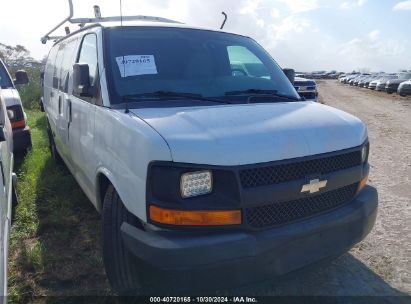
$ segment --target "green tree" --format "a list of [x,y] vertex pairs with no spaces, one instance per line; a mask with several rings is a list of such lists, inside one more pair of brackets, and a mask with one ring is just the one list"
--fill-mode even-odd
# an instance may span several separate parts
[[35,109],[39,107],[39,101],[41,94],[41,87],[40,76],[42,64],[31,57],[30,52],[27,48],[21,45],[11,46],[6,44],[0,43],[0,58],[7,66],[11,75],[14,75],[16,71],[22,69],[26,71],[30,81],[28,85],[18,86],[18,90],[22,99],[23,105],[26,108],[31,109]]

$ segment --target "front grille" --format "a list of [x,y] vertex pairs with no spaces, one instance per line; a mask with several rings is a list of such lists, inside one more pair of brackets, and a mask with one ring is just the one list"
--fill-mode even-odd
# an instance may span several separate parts
[[316,83],[312,81],[295,81],[294,84],[295,87],[308,86],[316,86]]
[[279,203],[272,203],[267,205],[250,208],[245,209],[246,216],[246,220],[249,226],[256,229],[276,226],[292,222],[317,215],[324,212],[329,211],[343,205],[353,199],[358,188],[358,183],[356,183],[336,190],[323,193],[315,196],[311,196],[297,200]]
[[305,98],[307,100],[311,100],[316,99],[317,95],[316,93],[311,92],[307,92],[303,93],[299,92],[299,94],[300,96]]
[[271,185],[295,180],[304,179],[311,175],[320,175],[329,173],[354,167],[361,165],[361,150],[332,156],[331,156],[308,160],[292,161],[294,162],[246,169],[240,171],[240,179],[242,187],[247,189],[248,188]]

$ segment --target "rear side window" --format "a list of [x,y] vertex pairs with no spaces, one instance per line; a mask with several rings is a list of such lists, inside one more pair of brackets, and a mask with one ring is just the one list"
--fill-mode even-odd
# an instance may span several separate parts
[[78,43],[78,39],[68,41],[65,46],[63,52],[63,56],[61,64],[61,72],[59,78],[59,89],[64,92],[68,94],[69,80],[72,70],[73,65],[75,61],[75,56],[77,55]]
[[51,86],[52,78],[52,77],[54,73],[56,57],[58,51],[58,47],[54,46],[51,50],[48,56],[47,63],[45,69],[45,77],[44,82],[45,80],[45,86],[49,87]]
[[78,39],[74,39],[70,40],[64,41],[59,45],[54,67],[53,74],[53,88],[58,89],[61,91],[68,93],[69,76],[70,76],[77,52],[78,46]]
[[54,67],[53,78],[53,88],[58,89],[59,89],[59,78],[61,73],[61,69],[64,52],[64,49],[65,45],[63,44],[62,43],[59,47],[55,63]]

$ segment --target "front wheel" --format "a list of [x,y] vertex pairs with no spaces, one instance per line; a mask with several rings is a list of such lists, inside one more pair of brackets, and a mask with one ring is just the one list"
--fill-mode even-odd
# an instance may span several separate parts
[[107,276],[112,287],[114,289],[122,294],[127,294],[138,291],[141,287],[141,280],[143,269],[138,264],[137,260],[126,247],[121,235],[121,227],[122,223],[126,222],[130,224],[139,225],[138,220],[132,214],[127,211],[114,187],[110,185],[107,190],[105,195],[102,216],[102,231],[103,253],[103,258]]

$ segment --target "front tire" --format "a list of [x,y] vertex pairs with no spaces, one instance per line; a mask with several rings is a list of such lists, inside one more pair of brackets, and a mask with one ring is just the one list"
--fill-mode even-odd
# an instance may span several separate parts
[[140,277],[143,271],[138,265],[138,261],[126,247],[121,235],[121,225],[124,222],[138,226],[139,222],[131,213],[127,211],[114,187],[110,185],[107,190],[105,195],[102,216],[102,230],[103,252],[103,258],[107,276],[113,289],[122,294],[129,294],[138,291],[141,287],[141,281]]

